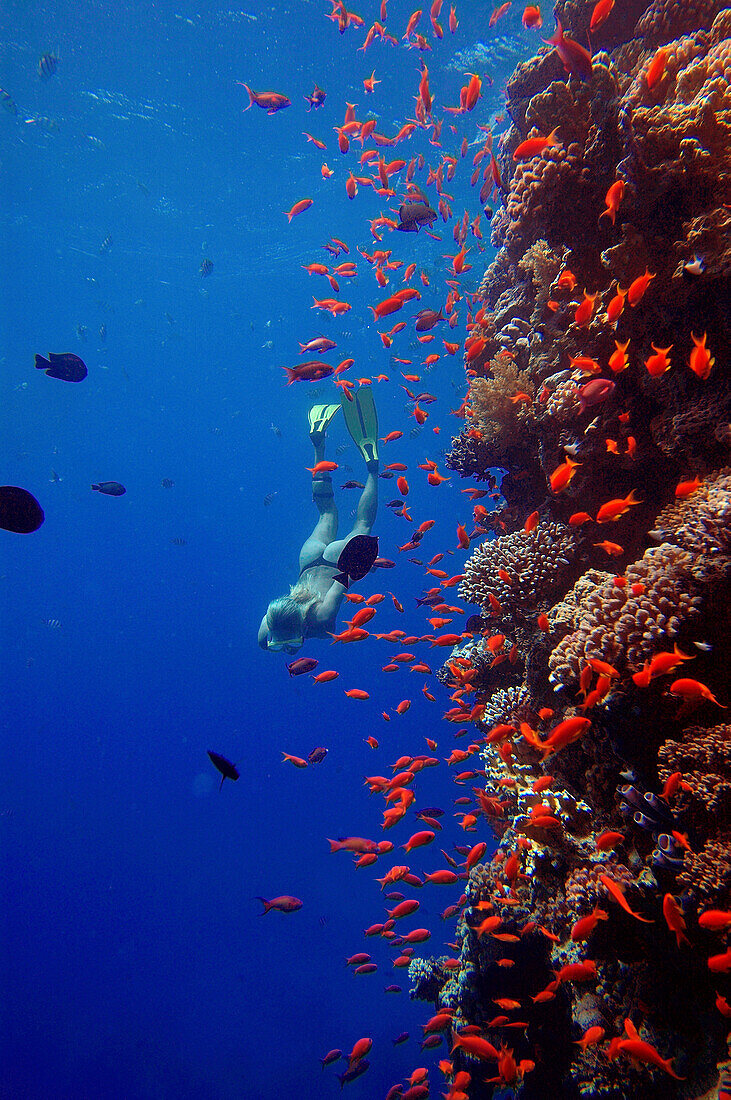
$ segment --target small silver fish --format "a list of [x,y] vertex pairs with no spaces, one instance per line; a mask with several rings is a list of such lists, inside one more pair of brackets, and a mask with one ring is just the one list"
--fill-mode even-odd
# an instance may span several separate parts
[[690,277],[696,277],[702,274],[705,269],[705,265],[702,259],[696,254],[694,254],[692,259],[683,265],[683,273]]

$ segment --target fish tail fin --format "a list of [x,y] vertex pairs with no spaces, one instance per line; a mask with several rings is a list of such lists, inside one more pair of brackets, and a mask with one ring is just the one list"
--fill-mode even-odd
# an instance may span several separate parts
[[264,907],[261,916],[268,912],[271,906],[268,900],[260,896],[256,896],[256,900],[261,901]]
[[221,781],[219,787],[219,792],[221,791],[223,783],[226,777],[225,774],[222,774]]
[[285,366],[281,369],[284,369],[287,375],[287,386],[291,385],[296,379],[296,370]]
[[332,580],[339,582],[347,590],[349,586],[349,579],[347,573],[339,573],[334,576]]
[[36,352],[35,357],[35,369],[49,369],[51,366],[50,360],[45,358]]
[[339,841],[327,838],[330,846],[330,853],[335,852],[339,850],[341,846]]
[[553,36],[548,39],[543,39],[544,43],[557,47],[562,44],[563,38],[563,29],[560,21],[556,16],[556,29]]
[[243,82],[236,81],[236,83],[245,88],[249,96],[249,104],[243,108],[243,111],[250,109],[254,102],[254,96],[251,89]]

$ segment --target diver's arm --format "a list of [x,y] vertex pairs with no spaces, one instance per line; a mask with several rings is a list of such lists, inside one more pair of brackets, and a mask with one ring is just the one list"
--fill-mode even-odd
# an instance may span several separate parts
[[317,606],[315,614],[315,621],[318,627],[324,631],[336,629],[336,622],[337,614],[346,591],[345,587],[339,581],[333,581],[325,596]]

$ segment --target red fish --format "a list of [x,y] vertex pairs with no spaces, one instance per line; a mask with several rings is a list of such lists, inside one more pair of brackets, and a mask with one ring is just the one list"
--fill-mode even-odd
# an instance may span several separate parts
[[572,39],[565,37],[560,21],[556,18],[556,30],[553,37],[542,41],[554,46],[563,64],[565,71],[577,76],[584,81],[590,79],[592,74],[592,64],[591,55],[578,43]]
[[622,516],[628,512],[630,507],[643,503],[634,496],[634,490],[632,490],[626,498],[617,498],[607,502],[600,507],[595,518],[597,523],[605,523],[611,521],[616,521]]
[[265,110],[269,114],[273,114],[280,110],[290,106],[291,102],[287,97],[279,93],[273,92],[267,92],[257,93],[250,88],[245,83],[237,81],[238,85],[245,87],[249,95],[249,105],[242,110],[246,111],[254,104]]
[[[609,216],[613,226],[615,224],[616,214],[624,194],[625,185],[624,180],[618,179],[608,189],[605,199],[605,209],[600,216],[600,221],[603,216]],[[608,1],[613,5],[613,0]]]
[[655,53],[645,74],[646,82],[648,89],[652,90],[658,82],[662,79],[665,69],[666,62],[670,52],[669,48],[661,47]]
[[575,475],[575,470],[580,464],[567,456],[565,460],[550,476],[550,483],[551,489],[554,493],[558,493],[564,490],[569,484]]
[[514,161],[529,159],[543,152],[549,147],[561,147],[561,142],[557,140],[555,136],[559,127],[557,127],[547,136],[539,136],[527,139],[520,143],[515,150],[513,154]]
[[702,337],[698,338],[691,332],[694,347],[690,354],[689,365],[692,371],[702,380],[706,380],[715,361],[710,352],[706,347],[706,333],[704,332]]
[[662,1069],[669,1075],[678,1080],[686,1080],[678,1075],[672,1068],[670,1059],[662,1059],[657,1050],[651,1045],[639,1039],[629,1038],[631,1039],[620,1039],[617,1044],[618,1049],[623,1053],[627,1054],[638,1061],[647,1063]]
[[263,903],[264,907],[261,916],[272,910],[276,910],[285,913],[294,912],[302,908],[303,902],[294,896],[282,895],[269,900],[259,896],[256,898]]
[[290,385],[297,381],[314,381],[321,380],[333,374],[333,367],[321,361],[315,360],[305,362],[297,366],[291,368],[287,367],[283,368],[287,375],[287,385]]
[[627,298],[631,307],[636,306],[642,298],[655,274],[646,269],[644,275],[637,277],[630,285],[627,292]]
[[285,213],[290,223],[294,217],[308,209],[313,205],[313,200],[309,198],[305,198],[295,203],[290,210]]
[[608,17],[614,6],[615,0],[598,0],[593,9],[590,22],[590,31],[596,30]]

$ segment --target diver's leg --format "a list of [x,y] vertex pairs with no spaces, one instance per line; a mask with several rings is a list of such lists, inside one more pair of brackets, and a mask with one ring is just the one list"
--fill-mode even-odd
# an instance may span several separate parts
[[[327,473],[318,473],[312,479],[312,495],[319,512],[319,519],[313,531],[300,550],[299,565],[300,571],[317,559],[328,544],[336,538],[338,526],[338,513],[334,498],[331,475]],[[315,455],[314,466],[324,459],[325,449],[325,437],[323,432],[313,439]]]
[[378,499],[378,461],[368,463],[368,476],[359,501],[355,521],[351,530],[345,538],[332,542],[327,548],[326,557],[329,561],[336,562],[340,554],[352,537],[361,534],[370,534],[376,519]]
[[378,503],[378,462],[368,464],[368,476],[358,504],[355,523],[352,534],[370,534],[375,523]]

